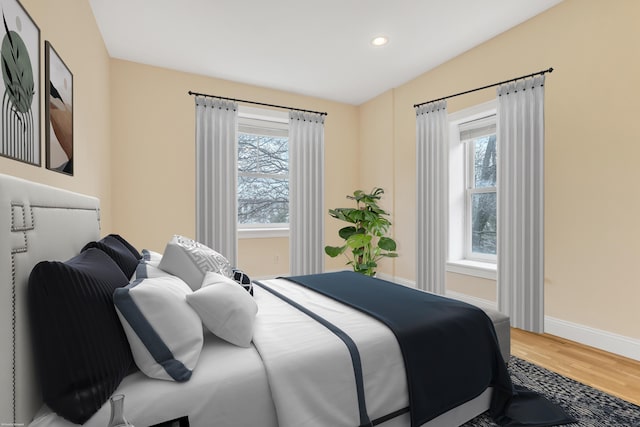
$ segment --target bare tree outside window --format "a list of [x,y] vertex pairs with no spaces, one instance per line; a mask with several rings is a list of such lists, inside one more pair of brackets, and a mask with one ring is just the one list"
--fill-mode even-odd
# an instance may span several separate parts
[[497,168],[496,161],[496,134],[486,136],[474,139],[472,143],[474,167],[472,188],[476,190],[471,193],[472,237],[472,252],[495,255],[497,246],[496,241],[497,220],[496,191]]
[[288,166],[289,160],[288,137],[263,135],[239,132],[238,143],[238,224],[280,224],[289,222],[289,193]]

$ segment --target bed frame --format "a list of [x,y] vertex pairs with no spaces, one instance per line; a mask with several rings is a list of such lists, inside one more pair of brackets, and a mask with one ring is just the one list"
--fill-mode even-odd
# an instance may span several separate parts
[[87,242],[100,239],[100,210],[99,199],[0,174],[0,317],[0,420],[1,425],[28,425],[41,405],[40,392],[36,383],[31,347],[26,297],[28,279],[33,266],[43,260],[66,260],[77,254]]

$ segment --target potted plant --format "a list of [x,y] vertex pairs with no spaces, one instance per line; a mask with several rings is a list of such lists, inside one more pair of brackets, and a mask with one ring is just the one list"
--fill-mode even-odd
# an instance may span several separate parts
[[347,195],[347,198],[356,202],[356,208],[342,208],[330,209],[329,213],[332,217],[352,224],[339,230],[338,234],[346,242],[341,246],[325,246],[325,253],[333,258],[341,254],[345,255],[348,260],[347,265],[351,265],[354,271],[370,276],[375,276],[378,261],[385,257],[397,257],[396,248],[396,242],[391,238],[385,236],[392,223],[386,218],[390,214],[379,207],[377,203],[385,191],[381,188],[375,188],[369,194],[357,189],[352,196]]

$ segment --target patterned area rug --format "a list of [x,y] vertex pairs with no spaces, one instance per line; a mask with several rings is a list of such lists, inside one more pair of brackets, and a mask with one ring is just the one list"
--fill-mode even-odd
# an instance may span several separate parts
[[[613,396],[607,394],[593,388],[512,356],[509,363],[509,369],[513,382],[545,396],[552,401],[560,405],[579,422],[566,425],[573,427],[640,427],[640,407]],[[496,426],[487,415],[483,414],[465,424],[464,427],[485,427]]]

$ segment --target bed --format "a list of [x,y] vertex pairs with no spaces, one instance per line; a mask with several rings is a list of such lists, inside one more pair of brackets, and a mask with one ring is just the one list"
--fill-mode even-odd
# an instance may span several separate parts
[[[154,425],[187,416],[191,426],[277,426],[302,425],[295,418],[306,412],[329,413],[339,418],[310,421],[308,425],[337,425],[358,416],[358,402],[352,397],[339,397],[339,404],[347,408],[335,410],[331,396],[353,395],[352,385],[323,392],[317,391],[315,385],[332,376],[332,367],[343,364],[332,357],[347,352],[342,343],[302,312],[274,295],[272,291],[285,292],[303,306],[311,307],[352,336],[362,356],[362,369],[375,372],[364,380],[367,410],[374,424],[389,427],[410,426],[408,386],[401,351],[388,329],[378,321],[353,308],[285,279],[274,279],[261,282],[254,287],[254,298],[258,307],[254,332],[254,345],[239,347],[206,332],[197,364],[189,381],[178,382],[153,379],[138,371],[125,376],[113,392],[125,394],[125,414],[128,420],[138,427]],[[0,309],[3,346],[0,351],[0,423],[38,427],[75,425],[52,412],[43,402],[35,372],[26,297],[28,280],[34,265],[43,260],[65,261],[79,254],[87,243],[101,239],[99,201],[95,198],[0,174],[0,276],[3,282]],[[488,387],[475,397],[446,411],[423,425],[432,427],[459,425],[489,409],[493,389]],[[311,332],[320,330],[321,354],[302,357],[288,356],[297,363],[282,363],[288,353],[298,353],[308,340]],[[107,426],[110,410],[108,400],[84,425],[91,426]],[[311,373],[297,383],[292,383],[276,370]],[[283,338],[278,330],[285,325],[294,325],[291,336]],[[336,384],[346,375],[334,372]],[[298,341],[294,352],[286,344]],[[324,360],[325,370],[320,370],[318,360]],[[346,362],[346,372],[353,368]],[[311,402],[309,412],[304,408]]]

